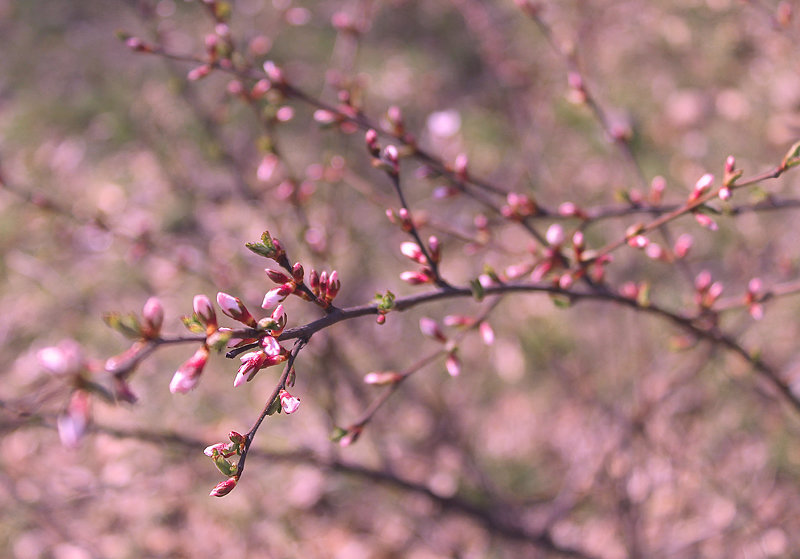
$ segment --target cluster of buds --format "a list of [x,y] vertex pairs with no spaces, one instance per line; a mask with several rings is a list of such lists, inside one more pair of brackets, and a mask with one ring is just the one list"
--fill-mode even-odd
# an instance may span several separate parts
[[695,303],[702,309],[710,309],[719,298],[723,290],[723,286],[721,282],[714,282],[710,272],[705,270],[697,275],[694,282],[695,292]]
[[243,354],[240,358],[241,363],[234,381],[234,387],[237,387],[251,380],[259,370],[284,362],[288,359],[289,352],[279,344],[275,337],[269,336],[264,336],[258,343],[260,349]]
[[537,213],[538,209],[535,201],[525,194],[510,192],[506,198],[506,204],[500,208],[501,214],[505,217],[509,219],[520,221]]
[[230,459],[235,456],[240,456],[246,451],[247,443],[247,438],[236,431],[231,431],[228,436],[230,441],[229,443],[219,443],[209,446],[204,450],[204,454],[209,457],[220,472],[229,477],[224,481],[216,485],[209,495],[220,497],[228,494],[234,489],[238,480],[238,464],[234,464]]
[[335,269],[329,273],[325,270],[318,274],[316,270],[312,269],[309,275],[309,286],[316,299],[317,303],[326,308],[330,306],[332,302],[338,294],[341,288],[341,282]]
[[[556,223],[549,226],[545,234],[545,239],[548,244],[544,249],[544,255],[537,260],[530,277],[532,281],[536,282],[540,281],[552,271],[563,267],[564,263],[564,258],[561,253],[561,249],[565,241],[566,237],[563,227]],[[582,235],[578,239],[582,244],[583,240]],[[560,282],[560,277],[555,280]]]
[[423,334],[432,338],[438,342],[444,345],[447,356],[445,363],[446,370],[451,376],[455,377],[459,375],[461,371],[461,362],[457,355],[457,347],[455,343],[447,338],[444,334],[436,321],[430,318],[422,317],[419,323],[420,330]]
[[77,447],[85,433],[91,418],[89,383],[86,377],[91,365],[85,358],[82,350],[78,343],[73,340],[65,340],[57,345],[44,348],[38,351],[36,356],[41,368],[52,375],[63,379],[73,387],[69,400],[63,412],[58,415],[57,422],[58,433],[62,444],[69,448]]
[[472,317],[461,315],[448,315],[443,318],[443,323],[447,326],[461,328],[472,328],[477,324],[478,329],[482,339],[486,345],[493,345],[495,338],[495,334],[490,324],[486,320],[478,321]]
[[435,275],[432,268],[433,265],[438,264],[441,259],[441,248],[439,240],[436,236],[430,236],[428,240],[427,254],[418,243],[409,241],[401,243],[400,249],[402,254],[421,266],[418,270],[413,270],[405,271],[400,274],[400,278],[404,281],[412,285],[417,285],[435,282]]
[[745,303],[752,318],[756,320],[761,320],[764,315],[764,310],[762,302],[764,297],[762,291],[763,287],[760,278],[753,278],[748,282],[747,291],[745,295]]

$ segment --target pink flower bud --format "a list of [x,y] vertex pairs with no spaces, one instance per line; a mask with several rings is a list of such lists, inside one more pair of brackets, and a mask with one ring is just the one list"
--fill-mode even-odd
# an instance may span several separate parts
[[657,260],[661,259],[664,255],[664,251],[661,246],[655,243],[651,243],[646,247],[645,252],[648,257],[652,259]]
[[393,172],[397,173],[398,169],[399,159],[399,153],[397,147],[393,145],[387,145],[383,152],[383,157],[385,161],[389,163]]
[[226,495],[230,493],[235,487],[237,483],[237,479],[234,477],[232,477],[216,485],[209,495],[216,497],[221,497]]
[[579,211],[577,207],[574,203],[570,202],[565,202],[559,205],[558,210],[559,215],[566,217],[571,217],[577,215]]
[[61,442],[65,447],[72,448],[76,448],[85,434],[90,418],[90,406],[89,393],[83,390],[76,390],[72,395],[69,403],[64,413],[57,418],[57,428]]
[[273,309],[278,304],[284,301],[294,290],[294,285],[290,283],[287,283],[273,289],[266,293],[261,306],[263,309],[268,310]]
[[574,283],[574,279],[572,275],[568,273],[565,273],[558,278],[558,285],[560,289],[566,290],[570,288]]
[[292,280],[289,276],[280,271],[269,269],[265,269],[265,271],[270,280],[278,284],[283,284],[287,283]]
[[143,308],[143,318],[148,331],[149,337],[157,336],[163,323],[164,315],[163,307],[159,299],[155,297],[151,297],[146,302]]
[[733,155],[729,155],[726,159],[725,168],[725,173],[729,175],[733,173],[735,169],[736,161],[734,156]]
[[708,290],[712,282],[712,278],[711,273],[707,270],[703,270],[696,276],[694,284],[696,290],[700,292],[704,292]]
[[209,457],[213,457],[216,454],[221,454],[226,451],[226,443],[217,443],[209,446],[204,449],[204,454]]
[[431,275],[418,271],[405,271],[400,274],[400,279],[412,285],[418,285],[428,283],[432,281]]
[[655,176],[651,182],[650,197],[650,201],[654,204],[659,204],[662,199],[663,193],[666,187],[666,180],[661,176]]
[[285,390],[281,390],[279,393],[280,402],[284,412],[290,414],[296,412],[300,405],[300,400],[289,393]]
[[273,176],[280,163],[278,156],[273,153],[269,153],[263,157],[257,169],[256,175],[259,181],[264,182],[268,182]]
[[455,377],[459,376],[461,372],[461,366],[460,361],[454,353],[450,353],[447,358],[445,364],[447,371],[450,376]]
[[426,260],[423,253],[420,248],[415,242],[408,241],[401,243],[400,249],[403,255],[412,260],[421,264],[425,264]]
[[628,245],[634,248],[642,249],[646,248],[649,244],[649,239],[643,235],[636,235],[628,239]]
[[358,439],[364,428],[360,426],[353,426],[348,429],[346,434],[339,440],[339,445],[342,447],[347,447],[355,443]]
[[194,355],[181,365],[172,378],[170,385],[170,393],[186,393],[195,388],[199,381],[202,371],[206,364],[209,353],[208,346],[202,345],[196,351]]
[[692,199],[697,199],[709,189],[712,184],[714,180],[714,174],[706,173],[699,179],[695,185],[692,195]]
[[489,323],[485,321],[480,323],[479,328],[480,333],[483,340],[486,345],[491,345],[494,343],[495,337],[494,331]]
[[431,337],[442,343],[446,342],[447,338],[443,334],[436,321],[427,317],[422,317],[419,322],[419,328],[424,335]]
[[265,79],[261,79],[254,84],[250,92],[250,95],[253,100],[258,100],[262,98],[271,88],[271,83]]
[[193,309],[195,313],[200,319],[203,322],[207,325],[216,325],[216,314],[211,302],[207,295],[199,294],[193,298]]
[[718,230],[718,226],[716,222],[712,218],[705,214],[699,213],[694,213],[695,220],[702,226],[712,231]]
[[266,73],[268,79],[272,82],[276,84],[281,84],[285,82],[285,78],[281,69],[272,61],[266,61],[263,65],[264,72]]
[[256,327],[256,321],[241,301],[240,299],[223,292],[218,292],[217,297],[217,302],[224,314],[251,327]]
[[457,177],[461,180],[466,180],[468,173],[468,159],[467,154],[461,153],[456,156],[454,163],[454,171]]
[[560,224],[551,224],[546,233],[546,239],[549,245],[553,247],[558,247],[564,242],[565,236],[563,228]]
[[76,341],[68,339],[62,341],[56,346],[52,346],[44,348],[38,351],[36,355],[40,366],[49,373],[58,376],[67,376],[76,375],[82,372],[86,369],[86,362],[84,358],[82,349]]
[[378,157],[380,153],[380,146],[378,142],[378,135],[375,129],[369,129],[365,134],[365,142],[368,150],[373,157]]
[[380,386],[394,384],[398,382],[404,378],[403,375],[393,371],[383,371],[381,372],[370,372],[364,376],[364,382],[367,384]]
[[463,315],[448,315],[443,318],[443,323],[448,326],[453,327],[467,327],[471,326],[475,323],[475,319],[471,317]]
[[763,286],[761,278],[756,277],[751,279],[748,283],[748,287],[747,288],[748,292],[754,295],[758,295],[761,291]]
[[435,262],[439,262],[441,258],[441,249],[439,240],[435,235],[431,235],[428,240],[428,246],[430,251],[431,259]]
[[726,201],[730,200],[732,196],[732,192],[730,188],[728,187],[722,187],[719,192],[718,196],[719,196],[720,200],[725,201]]
[[211,71],[211,66],[207,64],[204,64],[189,71],[186,78],[190,81],[196,81],[201,79],[207,76]]
[[679,236],[673,248],[674,253],[676,258],[683,258],[687,255],[693,244],[693,237],[689,234],[684,233]]

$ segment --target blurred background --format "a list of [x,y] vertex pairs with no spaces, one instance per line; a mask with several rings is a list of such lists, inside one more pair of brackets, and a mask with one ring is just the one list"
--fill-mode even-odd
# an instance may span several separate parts
[[[12,558],[264,557],[413,558],[603,557],[791,557],[800,546],[800,417],[743,363],[720,348],[694,342],[666,322],[615,305],[583,302],[563,309],[545,295],[508,295],[487,315],[496,337],[491,346],[469,331],[459,345],[462,375],[451,379],[441,357],[414,374],[373,418],[356,444],[343,448],[328,439],[334,427],[351,425],[381,392],[361,380],[370,371],[402,371],[440,346],[418,330],[420,317],[479,316],[488,306],[468,299],[444,301],[389,315],[383,327],[370,317],[340,323],[315,335],[296,363],[299,413],[270,417],[261,428],[240,486],[222,500],[207,495],[222,478],[201,450],[251,426],[280,373],[269,368],[244,387],[232,389],[237,363],[213,354],[199,387],[188,395],[170,395],[169,378],[194,349],[182,345],[158,351],[130,379],[137,404],[93,402],[91,431],[77,449],[63,448],[54,426],[70,395],[63,381],[39,370],[37,350],[73,338],[98,365],[129,346],[101,321],[105,311],[138,312],[148,297],[157,295],[166,306],[165,333],[178,335],[195,293],[231,292],[255,311],[271,283],[262,271],[267,262],[243,248],[267,228],[305,268],[340,272],[339,306],[368,304],[376,292],[409,295],[429,289],[401,283],[399,273],[412,268],[398,248],[408,238],[384,213],[399,206],[387,176],[372,167],[360,132],[319,125],[310,104],[269,94],[254,111],[230,92],[232,75],[217,71],[198,81],[186,76],[200,64],[133,52],[116,35],[121,30],[178,56],[204,56],[208,36],[225,36],[202,3],[180,0],[0,1],[0,317],[0,426],[3,436],[0,457],[0,551]],[[626,208],[626,199],[647,195],[652,177],[665,177],[664,202],[680,205],[706,171],[721,177],[726,156],[733,155],[746,177],[774,168],[800,133],[799,31],[789,2],[727,0],[542,2],[539,25],[512,1],[347,1],[237,0],[231,3],[230,35],[241,60],[276,62],[294,86],[332,105],[343,90],[377,123],[395,104],[422,146],[448,163],[467,153],[470,173],[554,209],[566,201],[584,208]],[[652,238],[669,248],[681,234],[693,235],[693,248],[680,266],[659,261],[626,246],[608,268],[609,285],[646,284],[657,303],[678,312],[693,310],[693,278],[704,269],[724,285],[723,298],[738,305],[754,276],[767,288],[797,279],[799,231],[795,223],[796,171],[719,203],[718,232],[705,230],[687,216]],[[485,270],[530,265],[541,249],[530,233],[467,196],[446,196],[448,181],[421,173],[418,161],[401,161],[402,184],[425,237],[435,233],[443,244],[442,273],[453,284],[465,285]],[[767,304],[758,323],[740,306],[721,315],[721,327],[795,383],[800,373],[798,299],[785,296]],[[590,249],[618,239],[630,224],[651,217],[624,214],[588,224],[584,230]],[[569,86],[570,54],[605,118],[605,127]],[[319,318],[317,307],[289,299],[289,327]],[[540,234],[557,220],[571,236],[579,219],[544,218],[534,222]],[[776,202],[783,208],[752,212],[754,204]]]

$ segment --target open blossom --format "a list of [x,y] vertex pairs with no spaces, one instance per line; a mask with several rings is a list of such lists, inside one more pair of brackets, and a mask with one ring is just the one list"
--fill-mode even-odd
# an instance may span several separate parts
[[282,390],[279,392],[279,396],[284,413],[290,414],[296,412],[299,407],[300,403],[299,398],[292,396],[287,390]]
[[240,357],[241,363],[234,381],[234,387],[240,386],[248,380],[257,372],[262,369],[282,362],[287,359],[284,348],[282,348],[275,338],[269,336],[262,339],[261,343],[262,349],[246,353]]
[[209,350],[207,346],[203,345],[196,351],[194,355],[181,365],[172,378],[170,385],[170,392],[175,393],[186,393],[193,389],[199,381],[200,376],[208,358]]

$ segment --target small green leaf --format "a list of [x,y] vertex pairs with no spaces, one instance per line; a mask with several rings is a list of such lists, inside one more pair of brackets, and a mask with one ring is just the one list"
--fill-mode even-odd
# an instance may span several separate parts
[[485,291],[483,286],[478,279],[474,279],[470,281],[470,287],[472,292],[472,296],[479,302],[482,301],[485,295]]
[[790,148],[785,155],[782,161],[781,168],[787,169],[800,164],[800,141],[796,141]]
[[220,472],[227,476],[231,476],[236,474],[238,467],[226,459],[221,455],[217,454],[214,458],[214,463]]
[[103,317],[104,322],[110,327],[125,336],[132,339],[139,339],[143,337],[141,326],[137,316],[131,313],[126,315],[116,312],[105,313]]
[[276,413],[281,413],[282,407],[281,408],[280,398],[276,397],[270,404],[267,411],[267,415],[270,416]]
[[332,442],[338,442],[344,437],[348,434],[348,430],[340,427],[339,426],[335,426],[332,432],[329,437]]

